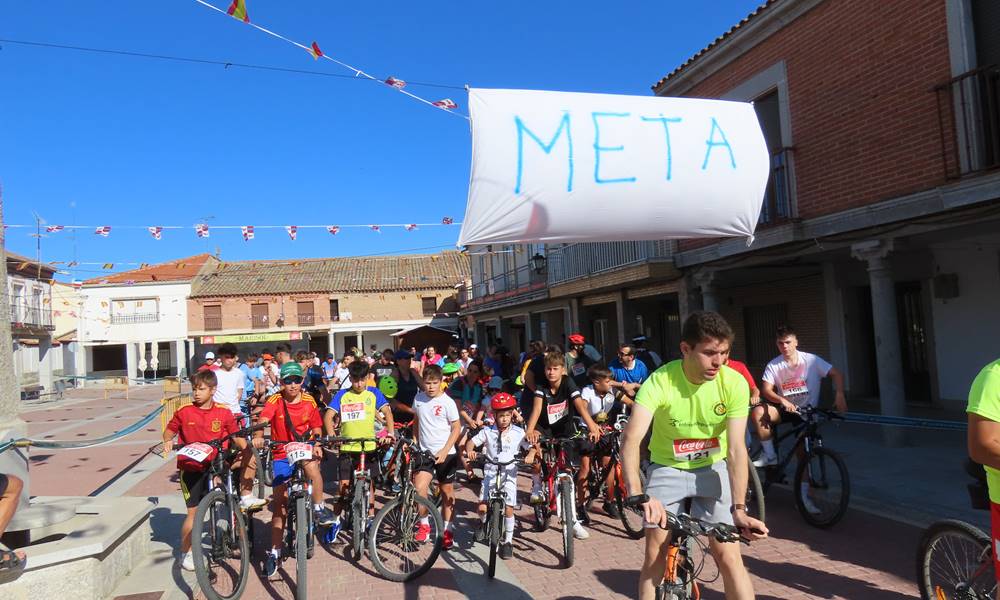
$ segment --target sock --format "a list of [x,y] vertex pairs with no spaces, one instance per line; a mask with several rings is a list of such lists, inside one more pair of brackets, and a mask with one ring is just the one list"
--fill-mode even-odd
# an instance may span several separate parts
[[483,513],[480,517],[481,522],[484,524],[486,523],[488,514],[487,513]]
[[512,543],[512,539],[514,531],[515,523],[515,517],[511,516],[509,517],[505,517],[504,521],[505,529],[504,539],[504,543]]
[[324,508],[324,504],[322,503],[314,503],[314,510],[319,510]]
[[273,557],[278,558],[280,555],[280,550],[277,548],[273,548],[269,551]]
[[766,457],[771,458],[776,456],[773,440],[762,440],[761,445],[764,453]]
[[420,524],[423,525],[429,526],[430,525],[430,521],[429,516],[425,516],[420,519]]
[[444,530],[447,531],[452,531],[452,525],[451,521],[445,521],[444,524]]

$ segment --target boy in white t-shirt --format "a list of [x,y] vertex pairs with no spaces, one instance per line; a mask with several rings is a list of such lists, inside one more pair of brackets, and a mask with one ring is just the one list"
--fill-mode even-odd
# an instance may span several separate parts
[[[465,449],[470,461],[476,458],[475,448],[484,447],[483,451],[488,460],[484,467],[484,479],[481,487],[480,502],[478,509],[481,522],[475,534],[476,541],[481,542],[485,541],[485,524],[487,516],[487,502],[494,485],[496,477],[506,477],[503,490],[505,503],[504,524],[504,535],[499,551],[499,556],[504,560],[512,557],[512,540],[515,523],[514,508],[516,504],[517,482],[517,461],[505,466],[498,466],[488,461],[504,463],[514,460],[519,451],[531,449],[531,445],[526,439],[524,430],[511,424],[517,401],[512,395],[502,392],[494,395],[490,402],[496,423],[482,429],[466,443]],[[528,464],[535,459],[531,450],[525,460]]]
[[[452,518],[455,500],[453,483],[456,477],[458,458],[455,446],[462,432],[456,402],[444,392],[442,385],[442,368],[429,363],[424,369],[422,376],[426,391],[416,394],[413,406],[414,415],[413,426],[414,437],[420,449],[435,455],[434,462],[418,454],[414,466],[413,483],[419,495],[427,497],[432,478],[436,478],[439,483],[442,498],[441,509],[445,527],[442,549],[451,549],[453,543]],[[430,533],[430,519],[425,514],[421,519],[415,539],[419,542],[426,542]]]
[[[598,457],[605,468],[610,464],[611,457],[607,424],[612,424],[617,415],[633,404],[633,400],[623,393],[621,397],[621,402],[617,402],[616,395],[611,386],[613,375],[610,369],[600,364],[595,364],[588,369],[587,375],[592,383],[581,390],[581,398],[587,403],[589,412],[594,421],[602,428],[602,437],[595,447],[594,457]],[[607,475],[606,487],[608,495],[604,500],[603,511],[613,518],[620,518],[614,502],[615,486],[614,471],[610,470]],[[590,472],[591,456],[583,455],[581,459],[581,471],[585,478]],[[586,496],[580,499],[584,502],[578,509],[578,513],[583,516],[585,524],[589,519],[586,515]],[[581,496],[587,492],[583,489]]]

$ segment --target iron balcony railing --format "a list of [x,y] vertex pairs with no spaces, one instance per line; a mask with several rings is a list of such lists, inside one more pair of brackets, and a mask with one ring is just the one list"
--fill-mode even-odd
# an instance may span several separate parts
[[144,313],[122,314],[111,314],[111,324],[133,324],[152,323],[160,321],[158,312],[148,312]]
[[633,241],[578,243],[547,247],[547,283],[553,285],[644,262],[649,260],[668,259],[672,256],[674,244],[670,241]]
[[771,171],[766,189],[761,212],[759,218],[759,225],[770,225],[789,220],[792,216],[791,210],[789,161],[791,148],[784,148],[771,154]]
[[1000,168],[1000,65],[988,65],[971,70],[935,87],[941,140],[942,157],[946,178],[956,178],[974,173]]
[[297,321],[299,326],[311,326],[316,324],[315,313],[299,313],[297,316]]
[[207,331],[218,331],[222,330],[222,316],[207,316],[207,314],[204,318],[204,329]]
[[52,312],[50,307],[30,306],[23,297],[11,295],[9,296],[10,316],[10,322],[16,326],[25,327],[33,327],[50,329],[54,328],[52,321]]
[[[500,273],[488,278],[473,281],[467,294],[469,299],[464,305],[473,305],[486,301],[508,297],[545,288],[546,278],[544,270],[540,273],[535,271],[530,265],[522,265],[514,269]],[[462,297],[462,289],[458,295]]]

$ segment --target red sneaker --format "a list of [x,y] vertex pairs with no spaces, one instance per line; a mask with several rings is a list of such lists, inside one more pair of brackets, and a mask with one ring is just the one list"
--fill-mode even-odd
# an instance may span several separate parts
[[427,541],[431,530],[430,524],[419,524],[417,532],[414,539],[418,542],[423,543]]
[[452,531],[446,530],[443,536],[443,540],[442,549],[447,550],[451,549],[453,545],[453,535]]

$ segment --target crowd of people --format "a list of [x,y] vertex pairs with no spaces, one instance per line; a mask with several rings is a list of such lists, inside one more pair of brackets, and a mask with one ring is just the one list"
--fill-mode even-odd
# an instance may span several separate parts
[[[770,464],[776,457],[770,435],[776,423],[796,420],[799,408],[819,404],[820,378],[831,377],[836,391],[835,409],[846,410],[842,375],[821,357],[799,350],[796,331],[786,326],[776,332],[777,357],[766,366],[759,386],[745,365],[729,357],[735,333],[716,312],[693,313],[682,326],[681,359],[665,363],[640,334],[620,345],[616,356],[607,361],[579,332],[568,335],[566,348],[536,339],[517,357],[497,341],[483,351],[475,344],[444,349],[411,347],[366,354],[353,350],[339,358],[292,350],[280,344],[273,353],[251,354],[241,363],[232,344],[218,346],[192,378],[193,402],[166,427],[165,441],[180,433],[182,443],[194,440],[185,423],[191,410],[232,415],[223,433],[248,422],[270,423],[272,440],[300,440],[325,434],[380,440],[343,446],[334,460],[342,498],[363,453],[369,467],[378,463],[379,446],[391,444],[400,428],[407,428],[426,458],[415,464],[414,487],[425,496],[433,479],[440,489],[444,550],[451,548],[454,538],[454,483],[460,474],[486,494],[497,467],[486,466],[481,483],[469,463],[482,451],[495,461],[507,461],[518,451],[531,473],[530,503],[544,503],[538,450],[541,437],[570,438],[576,444],[578,505],[572,535],[582,541],[590,536],[585,482],[593,461],[608,461],[601,424],[624,414],[628,419],[623,438],[623,469],[631,503],[641,505],[647,527],[645,558],[640,574],[640,598],[649,598],[664,571],[666,542],[665,515],[690,500],[692,517],[738,526],[750,540],[767,536],[767,525],[749,516],[739,499],[745,498],[749,465],[745,437],[749,418],[765,447],[759,463]],[[736,543],[712,543],[730,598],[750,598],[754,593]],[[284,481],[291,471],[278,446],[275,451],[272,544],[262,571],[269,577],[277,570],[283,523]],[[323,501],[322,450],[317,446],[307,473],[312,482],[315,521],[339,536],[342,499],[329,508]],[[510,476],[501,558],[511,558],[518,479]],[[237,463],[244,484],[253,479],[253,453],[241,446]],[[200,485],[190,473],[181,475],[187,506],[197,506]],[[190,514],[185,526],[182,566],[190,569]],[[246,509],[265,503],[243,485],[241,503]],[[603,499],[602,510],[614,517],[617,507],[610,496]],[[430,528],[426,520],[418,524],[417,540],[426,541]],[[250,444],[263,447],[263,431]],[[645,469],[647,485],[640,485],[639,469]],[[799,490],[808,503],[809,489]]]

